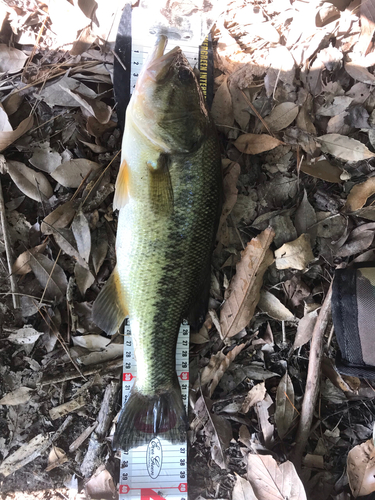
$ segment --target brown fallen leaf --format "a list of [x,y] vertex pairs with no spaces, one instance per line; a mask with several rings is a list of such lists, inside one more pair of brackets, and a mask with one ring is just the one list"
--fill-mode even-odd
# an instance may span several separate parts
[[32,271],[32,270],[29,264],[30,254],[35,256],[35,253],[43,253],[47,245],[47,240],[41,244],[35,247],[20,254],[14,263],[12,269],[12,273],[20,275],[25,275]]
[[202,387],[207,385],[209,398],[212,394],[226,371],[230,365],[245,346],[247,344],[243,344],[236,346],[225,356],[221,350],[216,354],[211,356],[209,363],[202,371],[200,379],[195,384],[196,389],[201,385]]
[[62,301],[65,295],[67,287],[67,279],[64,272],[60,266],[42,254],[30,255],[29,264],[33,271],[37,279],[43,288],[47,287],[45,297],[54,300],[58,302]]
[[50,175],[58,182],[65,187],[72,188],[78,188],[82,181],[91,171],[94,171],[102,167],[98,163],[82,158],[74,159],[63,163],[56,168]]
[[301,171],[311,176],[333,183],[342,183],[340,176],[342,174],[342,170],[338,167],[332,165],[326,160],[322,160],[315,163],[311,163],[303,161],[301,165]]
[[264,312],[267,313],[270,317],[279,321],[292,321],[295,319],[293,313],[281,303],[281,301],[274,295],[266,290],[262,290],[260,293],[260,298],[258,303],[258,307]]
[[85,490],[90,497],[91,498],[95,499],[116,498],[117,491],[112,477],[110,473],[105,469],[99,472],[94,474],[86,484],[85,486]]
[[287,433],[293,421],[295,409],[294,408],[294,390],[292,382],[287,372],[286,372],[280,381],[277,389],[276,398],[275,423],[280,439],[282,439]]
[[216,125],[223,128],[224,132],[228,132],[228,127],[232,127],[234,123],[234,119],[232,101],[231,93],[230,93],[228,85],[228,79],[226,76],[225,79],[217,90],[214,97],[212,105],[211,113],[213,118]]
[[0,405],[7,405],[11,406],[15,405],[24,404],[30,400],[34,391],[33,389],[26,387],[19,387],[19,388],[7,394],[0,399]]
[[361,61],[354,62],[350,61],[345,63],[344,67],[346,71],[351,77],[360,82],[370,85],[375,85],[375,76],[371,73],[362,65]]
[[0,152],[7,148],[10,145],[18,139],[29,130],[32,128],[34,120],[32,116],[29,116],[21,122],[15,130],[11,131],[0,131]]
[[220,218],[217,234],[217,240],[225,245],[226,241],[225,234],[226,220],[228,216],[231,212],[235,204],[236,204],[238,191],[236,186],[237,182],[241,169],[239,164],[235,162],[231,162],[226,169],[223,181],[224,201]]
[[232,500],[257,500],[257,498],[250,483],[245,479],[236,474],[236,482],[232,494]]
[[289,126],[296,118],[299,112],[299,106],[292,102],[283,102],[275,107],[270,114],[264,120],[268,126],[271,132],[277,132]]
[[375,177],[371,177],[364,182],[355,185],[351,190],[347,198],[344,208],[346,212],[353,212],[363,207],[366,203],[367,199],[375,193]]
[[16,161],[7,161],[6,166],[10,176],[21,192],[30,198],[38,202],[45,201],[51,197],[53,193],[53,190],[48,180],[45,175],[28,167],[23,163]]
[[294,241],[286,243],[281,247],[275,251],[275,255],[276,259],[275,262],[277,269],[293,269],[304,270],[307,266],[314,258],[311,247],[309,235],[304,233]]
[[64,450],[60,448],[53,446],[49,454],[48,459],[48,465],[46,469],[44,470],[49,471],[60,465],[67,462],[69,460]]
[[266,383],[262,382],[254,386],[250,390],[246,396],[245,400],[243,402],[241,407],[240,412],[245,414],[249,411],[251,407],[255,406],[256,404],[264,399],[266,395],[266,389],[265,384]]
[[318,309],[312,311],[305,314],[300,320],[298,325],[296,334],[293,346],[293,349],[297,349],[311,340],[313,332],[318,315]]
[[231,280],[228,290],[228,297],[221,310],[220,321],[222,334],[224,338],[234,336],[244,328],[248,324],[252,317],[260,297],[260,291],[263,281],[263,276],[268,267],[274,262],[273,254],[269,247],[273,240],[275,233],[272,228],[268,228],[259,235],[251,240],[241,255],[241,261],[237,264],[235,276]]
[[347,459],[347,472],[349,483],[352,493],[355,498],[369,494],[375,491],[375,449],[373,439],[369,439],[368,441],[356,446],[349,451]]
[[373,158],[375,154],[370,151],[364,144],[359,141],[340,134],[327,134],[317,138],[321,146],[322,151],[330,154],[344,160],[353,162]]
[[1,43],[0,46],[0,73],[16,73],[22,69],[25,63],[28,56],[23,52],[13,47],[9,47],[5,44]]
[[288,461],[278,465],[275,459],[270,455],[257,455],[249,454],[247,457],[247,476],[253,488],[258,500],[284,500],[288,499],[293,500],[306,500],[306,494],[302,482],[298,475],[292,462]]
[[263,152],[271,150],[280,145],[285,143],[271,136],[264,134],[250,134],[244,134],[238,137],[238,138],[234,143],[234,145],[240,152],[253,155],[259,154]]
[[41,230],[43,234],[52,234],[53,230],[51,227],[58,229],[67,227],[74,217],[77,208],[79,204],[79,202],[75,200],[69,200],[69,201],[60,205],[54,210],[45,217],[41,225]]

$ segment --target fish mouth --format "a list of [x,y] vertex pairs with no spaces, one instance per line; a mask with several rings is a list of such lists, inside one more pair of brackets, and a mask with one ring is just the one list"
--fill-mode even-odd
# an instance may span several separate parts
[[155,82],[159,83],[164,80],[173,66],[177,66],[185,63],[184,57],[181,50],[178,46],[174,48],[165,54],[164,53],[168,40],[165,35],[160,35],[157,40],[154,49],[151,53],[145,67],[147,75],[150,78]]

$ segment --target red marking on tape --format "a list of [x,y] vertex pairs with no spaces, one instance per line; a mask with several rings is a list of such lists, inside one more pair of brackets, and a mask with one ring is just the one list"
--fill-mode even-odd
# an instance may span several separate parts
[[189,372],[182,372],[180,375],[181,380],[189,380]]
[[130,373],[123,373],[123,381],[127,382],[130,381],[134,378],[132,374]]
[[120,494],[126,494],[128,493],[130,489],[128,485],[120,485],[120,486],[119,490]]
[[180,492],[186,492],[188,491],[187,484],[188,483],[180,483],[179,487],[178,488]]
[[153,490],[148,488],[143,488],[145,489],[141,489],[141,500],[151,500],[149,499],[156,500],[165,500],[165,498],[158,495],[158,493]]

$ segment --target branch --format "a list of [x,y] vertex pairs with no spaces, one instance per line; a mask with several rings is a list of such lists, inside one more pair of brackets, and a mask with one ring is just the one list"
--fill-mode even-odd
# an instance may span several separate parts
[[12,247],[5,212],[5,207],[3,195],[2,185],[0,179],[0,213],[2,229],[7,261],[9,273],[10,285],[12,296],[14,309],[20,309],[20,301],[19,299],[17,282],[15,276],[12,271],[12,267],[14,262],[13,258]]
[[302,406],[300,420],[296,438],[296,444],[292,456],[292,460],[297,470],[300,470],[302,457],[305,448],[307,444],[313,418],[313,414],[317,399],[319,388],[321,363],[323,352],[323,342],[324,336],[330,316],[331,310],[332,282],[324,301],[314,328],[311,343],[305,393]]

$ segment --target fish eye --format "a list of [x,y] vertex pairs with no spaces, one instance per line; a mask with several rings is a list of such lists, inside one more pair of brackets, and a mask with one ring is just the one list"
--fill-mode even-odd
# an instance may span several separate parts
[[193,76],[191,71],[187,68],[183,66],[182,65],[179,69],[179,73],[178,74],[179,80],[183,83],[188,83],[192,81],[193,80]]

